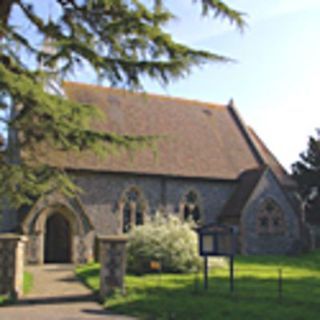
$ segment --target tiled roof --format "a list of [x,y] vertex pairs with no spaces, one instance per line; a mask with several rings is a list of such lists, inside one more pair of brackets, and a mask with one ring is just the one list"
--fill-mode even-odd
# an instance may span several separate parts
[[220,105],[148,94],[137,93],[86,84],[68,82],[64,84],[64,92],[68,98],[82,103],[87,103],[98,106],[107,116],[107,120],[96,121],[93,126],[100,130],[115,132],[119,134],[134,135],[157,135],[166,137],[158,142],[157,156],[149,149],[139,150],[132,157],[125,151],[119,154],[102,159],[92,154],[86,153],[77,154],[71,153],[48,152],[46,161],[53,165],[73,169],[81,169],[114,172],[130,172],[146,174],[156,174],[189,177],[198,177],[220,179],[235,179],[244,171],[260,166],[259,156],[251,142],[242,123],[238,118],[233,106]]
[[267,147],[257,134],[255,132],[252,128],[247,128],[250,136],[258,152],[263,160],[263,163],[271,168],[273,172],[276,176],[280,183],[285,186],[294,188],[296,187],[296,183],[288,174],[284,168],[279,162],[273,154]]
[[230,199],[228,201],[221,212],[218,218],[219,222],[226,222],[226,219],[239,219],[242,213],[244,207],[248,201],[250,197],[266,168],[267,167],[263,167],[249,170],[240,175],[238,184]]

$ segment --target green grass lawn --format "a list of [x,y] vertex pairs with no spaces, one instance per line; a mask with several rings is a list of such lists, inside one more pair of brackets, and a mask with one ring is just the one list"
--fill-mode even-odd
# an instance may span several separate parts
[[[24,294],[25,294],[29,293],[32,288],[33,284],[33,275],[28,272],[24,272],[23,289]],[[14,301],[7,295],[0,295],[0,306],[6,304],[12,303]]]
[[28,272],[24,272],[24,276],[23,289],[24,294],[26,294],[30,292],[33,286],[33,278],[32,274]]
[[[109,311],[136,316],[140,319],[213,319],[217,320],[224,319],[286,319],[295,320],[318,319],[320,314],[320,251],[296,257],[271,256],[265,257],[237,257],[235,265],[235,291],[232,295],[229,291],[228,268],[217,268],[210,271],[209,291],[203,290],[202,275],[198,274],[170,274],[137,276],[127,275],[125,280],[126,284],[126,295],[116,294],[106,300],[105,305]],[[78,275],[88,286],[97,292],[99,285],[99,264],[94,264],[80,267],[77,270]],[[283,287],[282,298],[279,298],[278,287],[279,268],[281,268],[283,277],[282,283]]]

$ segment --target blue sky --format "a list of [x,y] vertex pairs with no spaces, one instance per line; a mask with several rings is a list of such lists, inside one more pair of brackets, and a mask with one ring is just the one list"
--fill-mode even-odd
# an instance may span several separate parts
[[[196,69],[186,78],[163,88],[151,81],[146,82],[146,91],[212,102],[227,103],[232,97],[246,123],[253,127],[271,150],[288,169],[292,163],[298,159],[299,153],[306,148],[308,136],[315,134],[315,129],[319,127],[320,109],[319,97],[320,71],[320,46],[318,38],[320,33],[320,0],[273,0],[263,1],[241,0],[226,0],[227,3],[246,13],[248,26],[242,34],[226,22],[213,19],[204,19],[200,17],[200,7],[192,4],[193,0],[167,0],[167,4],[178,17],[166,28],[174,35],[175,39],[194,47],[209,50],[226,55],[237,60],[237,63],[204,65],[201,69]],[[48,14],[48,10],[54,11],[51,0],[42,1],[40,8],[44,14]],[[84,71],[76,80],[85,82],[92,77]],[[18,13],[15,20],[19,23]]]
[[315,134],[315,129],[319,127],[320,111],[319,90],[320,80],[320,45],[318,40],[320,32],[320,1],[316,0],[279,0],[257,1],[241,0],[228,2],[247,14],[248,26],[242,34],[226,23],[217,23],[207,19],[204,21],[195,14],[195,7],[190,5],[184,0],[176,0],[170,2],[175,11],[180,13],[180,19],[169,25],[169,30],[180,40],[191,45],[225,54],[237,60],[237,64],[207,65],[199,70],[195,70],[189,77],[164,89],[154,84],[148,83],[147,90],[170,95],[221,103],[226,103],[232,98],[245,121],[252,126],[287,169],[297,160],[300,152],[306,149],[308,137]]

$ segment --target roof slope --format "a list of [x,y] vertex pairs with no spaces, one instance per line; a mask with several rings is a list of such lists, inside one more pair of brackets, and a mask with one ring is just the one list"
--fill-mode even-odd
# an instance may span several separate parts
[[296,183],[288,174],[284,168],[279,162],[273,154],[267,147],[264,143],[252,128],[247,128],[248,131],[251,138],[251,139],[260,155],[263,160],[264,164],[268,165],[272,170],[281,184],[286,186],[289,187],[296,187]]
[[102,159],[92,154],[86,153],[77,154],[71,153],[48,152],[45,161],[53,165],[67,168],[117,172],[131,172],[147,174],[154,174],[222,179],[235,179],[244,171],[260,166],[261,164],[247,134],[233,107],[146,94],[134,93],[122,90],[72,82],[68,82],[63,85],[67,97],[78,102],[96,105],[106,114],[108,120],[102,120],[94,123],[94,127],[99,130],[115,132],[119,134],[134,135],[153,135],[166,136],[158,142],[158,154],[156,158],[151,150],[138,150],[131,159],[128,153],[124,151],[118,155]]
[[241,215],[242,211],[249,199],[251,195],[258,183],[261,177],[266,169],[266,167],[263,167],[255,169],[249,170],[243,173],[239,178],[239,183],[236,188],[232,195],[224,207],[219,215],[218,219],[220,222],[224,222],[228,219],[239,219]]

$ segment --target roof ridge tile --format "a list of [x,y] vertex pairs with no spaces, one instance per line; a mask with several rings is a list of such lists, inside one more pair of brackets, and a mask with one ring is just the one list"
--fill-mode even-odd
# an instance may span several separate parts
[[95,88],[99,90],[108,91],[113,91],[119,93],[130,94],[143,97],[143,96],[148,97],[159,99],[167,100],[175,102],[183,102],[189,104],[193,104],[196,106],[200,106],[210,108],[220,108],[225,110],[228,106],[225,104],[215,103],[203,101],[195,99],[189,99],[181,97],[177,97],[159,94],[155,93],[132,91],[123,88],[109,87],[96,84],[85,83],[81,83],[72,81],[63,81],[63,87],[72,85]]

